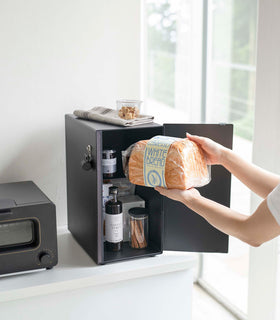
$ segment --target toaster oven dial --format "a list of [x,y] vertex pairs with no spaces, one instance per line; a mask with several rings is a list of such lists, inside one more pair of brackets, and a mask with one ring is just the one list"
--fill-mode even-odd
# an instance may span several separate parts
[[40,252],[38,256],[37,257],[38,260],[37,261],[38,265],[48,268],[50,266],[51,266],[53,258],[53,252],[52,254],[51,250],[46,249],[46,250]]
[[51,254],[45,253],[47,252],[42,252],[39,256],[39,260],[42,265],[46,265],[50,264],[52,259],[50,255]]

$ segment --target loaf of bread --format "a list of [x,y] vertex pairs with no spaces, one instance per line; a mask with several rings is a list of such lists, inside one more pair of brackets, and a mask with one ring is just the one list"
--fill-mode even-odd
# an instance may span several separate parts
[[[194,187],[198,187],[206,185],[210,180],[210,168],[207,164],[205,155],[201,148],[197,144],[186,138],[187,139],[178,139],[171,144],[168,150],[166,158],[164,171],[166,187],[173,189],[188,189]],[[130,182],[137,185],[145,186],[144,177],[144,155],[147,144],[149,140],[143,140],[136,143],[131,151],[128,163],[128,174]]]

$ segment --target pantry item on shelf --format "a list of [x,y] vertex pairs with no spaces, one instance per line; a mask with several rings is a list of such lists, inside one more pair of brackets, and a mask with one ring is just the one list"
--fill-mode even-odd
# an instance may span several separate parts
[[123,219],[122,206],[122,202],[117,199],[118,191],[118,187],[113,186],[108,189],[111,196],[112,194],[113,199],[106,202],[105,207],[105,233],[106,241],[105,246],[107,250],[112,251],[119,251],[122,249],[123,239]]
[[108,180],[108,182],[118,187],[118,196],[121,197],[129,195],[133,195],[135,192],[135,185],[130,182],[129,179],[125,178],[116,178],[114,179]]
[[151,187],[160,186],[173,189],[188,189],[194,187],[200,187],[209,183],[211,179],[210,168],[207,164],[205,155],[202,149],[195,143],[191,140],[164,136],[156,136],[149,140],[142,140],[131,146],[127,150],[122,152],[124,172],[128,176],[131,183],[139,185]]
[[113,186],[110,182],[105,180],[103,181],[102,190],[102,202],[103,220],[103,240],[106,241],[105,232],[105,206],[106,202],[112,199],[113,198],[112,195],[109,194],[109,188]]
[[133,100],[123,99],[119,99],[121,100],[117,100],[117,108],[119,117],[123,119],[129,120],[138,118],[140,114],[140,109],[142,102],[143,101],[137,100]]
[[102,159],[103,177],[106,178],[111,178],[113,177],[117,170],[117,163],[116,150],[103,150],[102,155]]
[[147,209],[138,207],[133,208],[129,209],[129,243],[132,248],[138,249],[142,249],[147,247],[148,245],[148,213]]
[[113,184],[106,181],[104,181],[102,187],[102,207],[105,208],[105,204],[107,201],[112,199],[112,195],[110,195],[109,190],[109,188],[113,186]]
[[128,213],[129,209],[136,207],[140,207],[144,208],[145,206],[145,202],[142,198],[137,195],[126,195],[128,196],[124,196],[117,198],[122,202],[123,212],[123,241],[129,241],[129,215]]

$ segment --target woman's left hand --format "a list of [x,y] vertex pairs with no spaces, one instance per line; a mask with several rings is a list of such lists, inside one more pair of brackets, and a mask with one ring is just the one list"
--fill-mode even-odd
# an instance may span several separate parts
[[192,188],[187,190],[173,189],[168,189],[161,187],[155,187],[155,190],[159,192],[160,194],[169,198],[173,200],[179,201],[183,203],[188,206],[191,202],[192,201],[197,198],[200,197],[200,193],[196,190],[198,189]]

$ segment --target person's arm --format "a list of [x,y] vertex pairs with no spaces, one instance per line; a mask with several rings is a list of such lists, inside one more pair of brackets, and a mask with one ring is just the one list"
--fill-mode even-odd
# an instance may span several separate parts
[[208,221],[212,225],[221,231],[229,235],[236,237],[252,246],[259,246],[263,243],[274,238],[280,234],[280,227],[273,216],[270,212],[267,206],[267,201],[265,200],[261,203],[257,209],[250,217],[239,213],[213,201],[201,196],[196,189],[183,190],[173,189],[167,189],[159,187],[154,188],[161,194],[170,198],[181,202],[200,215]]
[[267,171],[253,164],[246,161],[241,157],[236,154],[230,149],[224,149],[222,155],[221,164],[242,182],[251,190],[263,198],[266,198],[271,191],[280,183],[280,177],[277,175]]
[[226,148],[210,139],[203,137],[187,134],[187,137],[201,146],[207,156],[208,162],[210,165],[218,164],[222,165],[234,175],[250,189],[257,194],[263,198],[266,198],[269,193],[280,183],[280,176],[269,172],[257,166],[246,161],[236,154],[231,150]]

